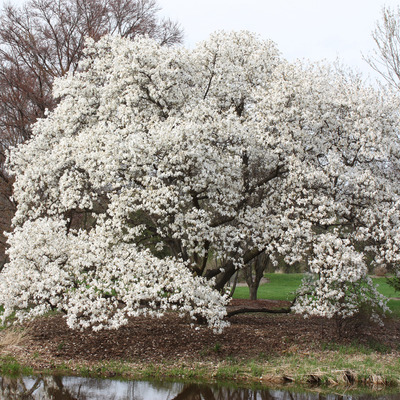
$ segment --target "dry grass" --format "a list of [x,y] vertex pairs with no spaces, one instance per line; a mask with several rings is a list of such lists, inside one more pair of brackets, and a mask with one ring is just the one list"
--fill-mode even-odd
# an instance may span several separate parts
[[0,334],[0,349],[1,349],[18,346],[22,346],[25,344],[29,337],[29,330],[13,329],[9,329],[3,330]]

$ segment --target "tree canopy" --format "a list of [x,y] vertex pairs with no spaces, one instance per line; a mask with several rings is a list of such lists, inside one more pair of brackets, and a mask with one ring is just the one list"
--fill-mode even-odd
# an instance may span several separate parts
[[279,254],[289,263],[307,259],[310,273],[293,308],[299,313],[347,317],[354,314],[363,303],[375,310],[387,308],[367,274],[366,255],[374,257],[374,263],[395,269],[398,263],[399,181],[398,97],[363,85],[359,80],[327,66],[290,63],[282,59],[275,45],[247,32],[219,32],[192,50],[163,47],[151,38],[137,37],[133,40],[108,36],[96,42],[90,39],[78,72],[55,81],[55,95],[61,99],[56,109],[34,125],[32,140],[14,149],[9,166],[15,177],[14,195],[18,205],[14,220],[15,230],[9,237],[9,262],[1,274],[0,303],[4,305],[4,319],[15,310],[20,318],[41,314],[52,308],[65,311],[70,327],[118,328],[132,315],[143,313],[158,314],[169,308],[205,318],[216,331],[224,327],[225,285],[235,272],[263,254],[274,261]]

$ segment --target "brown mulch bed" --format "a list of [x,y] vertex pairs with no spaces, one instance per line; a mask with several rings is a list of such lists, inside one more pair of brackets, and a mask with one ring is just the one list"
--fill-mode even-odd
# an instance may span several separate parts
[[[46,317],[35,320],[31,325],[28,344],[24,345],[27,357],[35,357],[42,360],[84,361],[91,362],[120,359],[135,362],[153,362],[181,360],[191,360],[218,361],[232,357],[239,359],[266,358],[288,352],[297,352],[305,354],[310,351],[317,350],[330,343],[350,343],[357,337],[357,341],[397,350],[400,336],[400,321],[388,321],[383,329],[366,321],[357,321],[344,328],[340,337],[334,321],[320,318],[305,319],[301,316],[290,314],[270,314],[252,313],[236,315],[230,318],[231,326],[221,334],[215,334],[204,325],[190,326],[189,320],[180,318],[175,313],[169,313],[161,318],[138,317],[131,320],[128,325],[116,330],[96,332],[86,330],[82,332],[70,330],[61,315]],[[254,308],[279,308],[287,306],[287,302],[263,300],[254,301],[244,300],[233,300],[229,308],[234,309],[239,307]]]

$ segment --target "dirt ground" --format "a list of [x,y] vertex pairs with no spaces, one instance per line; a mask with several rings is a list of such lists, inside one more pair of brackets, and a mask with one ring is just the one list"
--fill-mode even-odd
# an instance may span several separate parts
[[[203,324],[191,327],[188,320],[179,318],[176,314],[170,313],[159,319],[141,317],[132,319],[129,324],[115,331],[94,332],[89,329],[83,332],[70,330],[61,315],[50,316],[38,319],[30,324],[29,334],[23,346],[15,346],[15,351],[24,352],[24,357],[38,368],[45,368],[58,360],[93,362],[118,359],[143,363],[184,360],[209,361],[227,360],[231,357],[237,360],[244,359],[260,359],[290,352],[308,354],[312,351],[321,349],[329,343],[349,343],[356,340],[369,346],[378,346],[387,350],[399,350],[400,321],[388,320],[384,328],[372,324],[367,321],[360,320],[345,327],[339,337],[335,321],[318,318],[305,319],[301,316],[290,314],[268,314],[252,313],[236,315],[230,318],[231,326],[221,334],[215,334]],[[289,305],[285,302],[262,300],[255,301],[243,300],[233,300],[229,308],[231,310],[240,307],[258,307],[278,308]]]

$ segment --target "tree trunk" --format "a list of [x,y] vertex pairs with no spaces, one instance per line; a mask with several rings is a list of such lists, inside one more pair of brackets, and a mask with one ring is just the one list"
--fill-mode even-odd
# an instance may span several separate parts
[[250,300],[257,300],[257,296],[258,288],[259,285],[251,284],[253,285],[249,285],[249,288]]
[[263,276],[264,272],[269,260],[269,259],[264,253],[257,256],[243,271],[248,288],[249,286],[250,300],[257,300],[257,294],[260,282]]
[[[232,261],[228,261],[223,267],[223,272],[219,272],[216,278],[216,282],[214,287],[215,289],[220,291],[224,288],[226,284],[236,272],[236,270],[234,266]],[[206,276],[208,278],[207,273]]]
[[[238,279],[238,271],[236,271],[235,275],[234,273],[233,281],[230,291],[229,297],[231,297],[232,298],[236,288]],[[232,281],[232,278],[231,279]]]
[[[237,270],[232,261],[225,262],[222,266],[207,270],[203,276],[207,279],[216,278],[214,288],[219,291],[223,290],[225,286],[237,271]],[[250,267],[252,263],[255,263],[255,279],[257,290],[267,264],[270,259],[261,251],[249,251],[244,258],[245,262],[249,267],[242,269],[245,271]],[[257,262],[258,259],[261,260]]]

